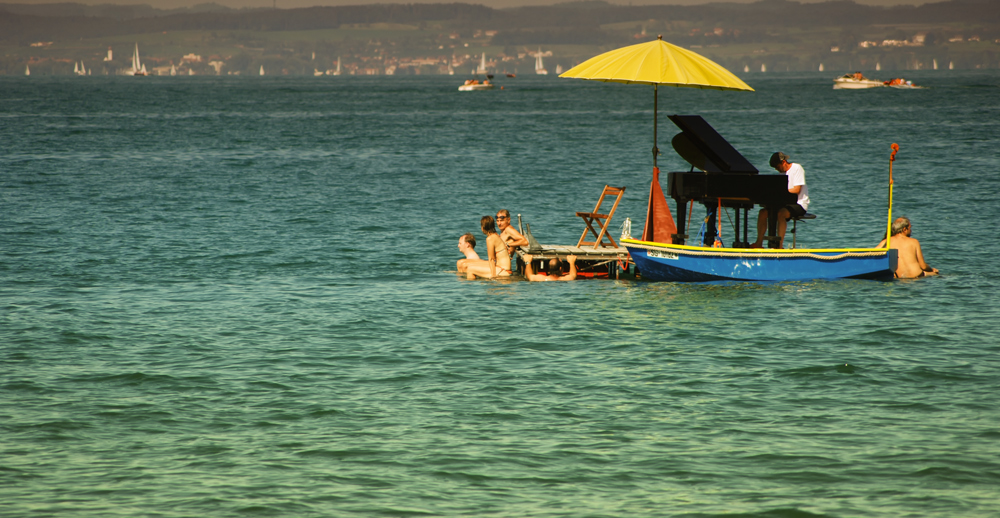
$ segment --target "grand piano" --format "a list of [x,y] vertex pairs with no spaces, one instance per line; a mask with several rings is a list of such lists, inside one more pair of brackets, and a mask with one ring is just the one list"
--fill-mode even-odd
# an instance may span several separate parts
[[[748,212],[756,204],[768,209],[768,227],[766,239],[771,247],[779,246],[777,235],[777,214],[783,206],[797,202],[797,195],[787,191],[787,177],[783,174],[763,175],[710,125],[699,115],[669,115],[670,120],[682,130],[671,140],[675,151],[693,167],[687,172],[668,172],[668,194],[676,201],[677,209],[676,227],[680,231],[686,228],[687,203],[692,200],[702,203],[712,211],[721,202],[722,206],[736,209],[735,227],[740,229],[740,209],[742,209],[742,241],[738,236],[731,245],[735,248],[748,247]],[[689,236],[680,233],[672,235],[673,244],[683,245]],[[701,247],[703,243],[691,243]]]

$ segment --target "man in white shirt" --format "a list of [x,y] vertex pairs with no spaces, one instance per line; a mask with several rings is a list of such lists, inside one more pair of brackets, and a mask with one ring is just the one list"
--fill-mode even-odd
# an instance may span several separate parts
[[[799,217],[805,214],[809,204],[808,189],[806,185],[804,169],[799,163],[790,163],[787,155],[781,152],[776,152],[771,157],[769,162],[770,166],[786,175],[788,179],[787,187],[789,192],[797,194],[797,203],[788,205],[780,209],[778,216],[777,234],[783,243],[787,225],[787,219],[794,217]],[[758,231],[756,240],[750,248],[761,248],[764,234],[767,229],[768,214],[766,209],[762,209],[758,216]],[[779,248],[784,247],[779,244]]]

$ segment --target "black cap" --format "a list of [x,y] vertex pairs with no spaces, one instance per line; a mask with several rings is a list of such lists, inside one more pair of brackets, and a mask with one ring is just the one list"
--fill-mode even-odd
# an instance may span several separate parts
[[777,167],[784,161],[788,161],[789,157],[782,152],[776,152],[771,155],[769,162],[769,165],[773,168]]

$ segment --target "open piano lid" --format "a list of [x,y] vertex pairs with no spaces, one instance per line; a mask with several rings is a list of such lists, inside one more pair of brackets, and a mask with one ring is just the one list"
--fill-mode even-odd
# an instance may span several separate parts
[[694,167],[700,170],[712,173],[732,173],[755,174],[760,172],[711,126],[699,115],[669,115],[670,120],[681,129],[682,133],[677,134],[672,140],[672,144],[676,152]]

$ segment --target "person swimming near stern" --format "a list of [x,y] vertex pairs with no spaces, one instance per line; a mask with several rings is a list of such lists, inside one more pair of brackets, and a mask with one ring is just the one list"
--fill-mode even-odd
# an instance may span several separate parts
[[[920,242],[916,239],[911,237],[912,227],[910,220],[904,216],[895,219],[891,227],[891,235],[890,248],[898,250],[897,267],[895,271],[895,277],[900,279],[917,278],[927,276],[936,275],[940,272],[926,263],[923,257]],[[876,248],[883,248],[886,241],[884,238]]]

